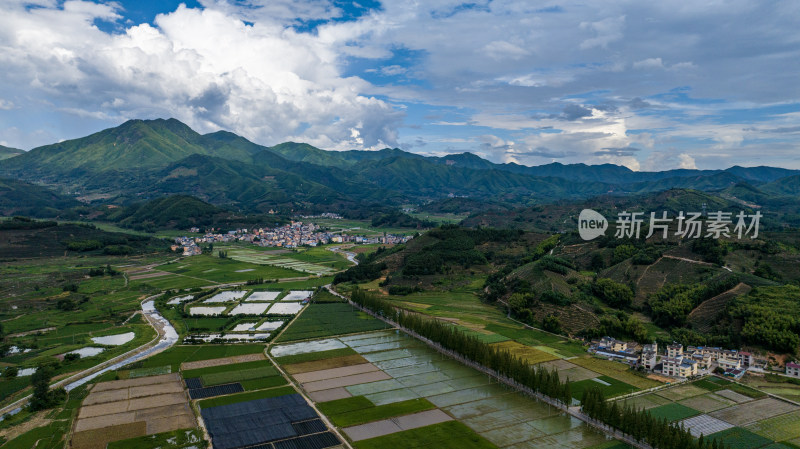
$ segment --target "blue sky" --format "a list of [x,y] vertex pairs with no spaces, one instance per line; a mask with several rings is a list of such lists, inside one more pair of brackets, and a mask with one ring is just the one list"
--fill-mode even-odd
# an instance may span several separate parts
[[638,170],[766,165],[800,168],[800,34],[795,23],[800,14],[800,3],[792,1],[640,2],[629,0],[583,1],[429,1],[423,2],[246,0],[122,1],[4,0],[0,5],[0,61],[6,69],[0,75],[0,144],[25,149],[81,136],[136,118],[176,117],[200,132],[228,129],[266,146],[293,139],[331,150],[396,148],[437,155],[470,151],[496,162],[619,164]]

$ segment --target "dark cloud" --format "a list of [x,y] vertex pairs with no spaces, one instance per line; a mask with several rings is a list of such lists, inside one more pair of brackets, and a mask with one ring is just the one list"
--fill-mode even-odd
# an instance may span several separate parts
[[587,117],[592,115],[592,109],[588,108],[578,105],[574,104],[570,104],[564,108],[562,114],[558,117],[564,120],[571,121],[577,120],[582,118]]
[[634,97],[628,104],[629,107],[633,109],[641,109],[648,108],[652,107],[652,104],[644,100],[639,97]]

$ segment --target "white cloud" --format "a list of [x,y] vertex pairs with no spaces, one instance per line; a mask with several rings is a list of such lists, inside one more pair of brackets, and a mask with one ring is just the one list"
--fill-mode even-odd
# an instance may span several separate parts
[[[174,12],[156,17],[156,26],[144,24],[127,28],[123,34],[106,34],[92,25],[94,20],[115,20],[120,17],[115,6],[68,0],[61,8],[4,8],[0,22],[0,60],[6,68],[5,79],[46,97],[65,113],[105,120],[159,116],[174,116],[200,131],[230,129],[259,142],[274,143],[294,139],[334,149],[348,149],[353,142],[360,148],[382,147],[397,143],[396,129],[403,115],[386,102],[362,94],[368,84],[363,79],[341,75],[339,47],[345,42],[296,32],[274,21],[257,22],[252,27],[244,24],[225,2],[207,3],[205,10],[180,7]],[[276,8],[292,4],[287,2],[282,6],[275,4],[252,12],[260,18]],[[325,13],[306,8],[309,18]],[[358,130],[359,139],[351,139],[351,129]]]
[[598,47],[607,48],[610,43],[620,40],[623,36],[622,30],[625,24],[625,15],[617,17],[609,17],[599,21],[591,22],[581,22],[579,27],[583,30],[590,30],[594,32],[595,36],[585,40],[580,44],[580,48],[586,50]]
[[697,167],[694,158],[690,155],[686,153],[678,154],[679,163],[678,167],[682,169],[697,169]]
[[649,58],[639,61],[633,63],[633,69],[644,69],[665,68],[661,58]]
[[10,110],[14,108],[15,106],[13,102],[11,101],[0,98],[0,110]]

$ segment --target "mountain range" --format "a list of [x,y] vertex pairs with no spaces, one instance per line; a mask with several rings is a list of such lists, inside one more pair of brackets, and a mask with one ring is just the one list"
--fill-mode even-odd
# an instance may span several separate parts
[[130,120],[117,127],[104,130],[85,137],[35,148],[27,152],[1,147],[0,176],[44,185],[86,201],[122,205],[172,194],[190,195],[215,205],[246,212],[265,212],[271,209],[287,212],[357,211],[367,207],[392,207],[409,203],[422,204],[451,197],[467,197],[481,202],[490,201],[515,206],[527,206],[564,200],[583,200],[600,195],[625,195],[655,192],[676,188],[714,192],[731,200],[754,206],[777,201],[788,203],[800,195],[800,171],[771,167],[733,167],[723,170],[670,170],[658,172],[635,172],[625,167],[610,164],[596,165],[554,163],[540,166],[528,166],[512,163],[497,164],[470,153],[431,157],[389,148],[378,151],[326,151],[304,143],[286,142],[271,147],[259,145],[233,133],[222,131],[201,135],[176,119]]

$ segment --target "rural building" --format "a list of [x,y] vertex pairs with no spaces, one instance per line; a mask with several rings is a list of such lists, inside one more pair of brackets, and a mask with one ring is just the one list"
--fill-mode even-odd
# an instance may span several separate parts
[[800,378],[800,364],[789,362],[790,363],[786,363],[785,370],[785,374],[789,376]]
[[666,357],[662,358],[662,373],[669,376],[686,378],[692,376],[697,375],[698,371],[698,365],[695,361],[685,357],[682,356],[678,357]]

